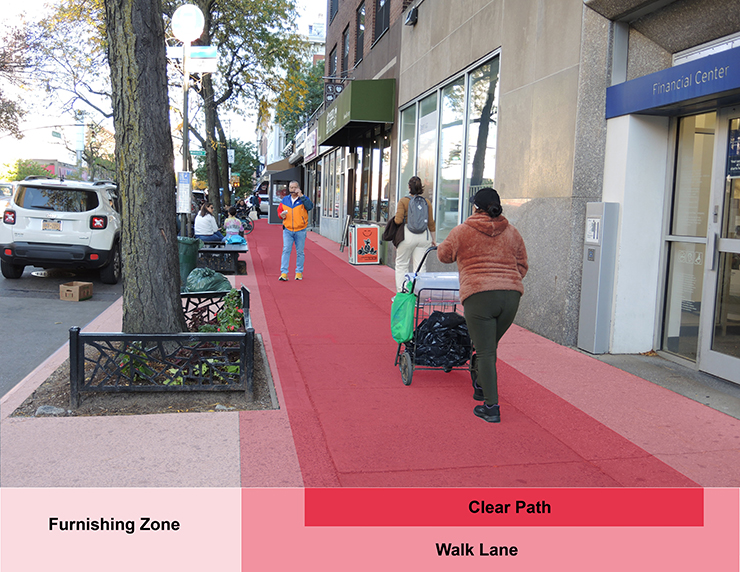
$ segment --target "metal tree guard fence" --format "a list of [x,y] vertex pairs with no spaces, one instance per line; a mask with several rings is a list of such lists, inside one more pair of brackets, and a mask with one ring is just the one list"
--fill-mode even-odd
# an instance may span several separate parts
[[[242,286],[241,298],[244,320],[244,332],[192,332],[165,334],[81,333],[79,327],[70,328],[70,367],[71,407],[79,407],[82,393],[184,392],[201,391],[244,391],[250,397],[253,389],[254,355],[254,330],[249,312],[249,291]],[[223,305],[226,292],[183,294],[187,321],[192,324],[194,312],[214,318]]]

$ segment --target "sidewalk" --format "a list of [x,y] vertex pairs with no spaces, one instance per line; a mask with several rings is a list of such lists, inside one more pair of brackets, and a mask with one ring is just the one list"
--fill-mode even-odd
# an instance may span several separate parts
[[[501,487],[740,486],[740,421],[589,356],[558,345],[514,325],[501,342],[499,363],[502,424],[487,424],[473,415],[472,387],[466,371],[418,370],[410,386],[404,386],[394,361],[396,348],[389,331],[389,310],[395,282],[392,269],[384,266],[350,266],[336,244],[313,232],[308,235],[304,281],[278,282],[282,230],[261,219],[249,239],[248,274],[235,279],[251,290],[253,324],[264,341],[280,406],[280,410],[86,418],[9,418],[10,413],[68,356],[64,346],[2,399],[0,473],[2,486],[107,487],[262,487],[340,486]],[[87,328],[99,331],[120,331],[120,300]]]

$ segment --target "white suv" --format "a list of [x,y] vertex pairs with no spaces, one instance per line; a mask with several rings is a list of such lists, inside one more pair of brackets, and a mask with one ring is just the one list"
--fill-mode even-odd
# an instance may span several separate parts
[[103,283],[114,284],[120,280],[122,268],[120,244],[121,223],[116,185],[108,180],[92,183],[51,179],[30,178],[16,183],[15,194],[3,211],[0,227],[0,264],[3,276],[9,279],[21,278],[25,266],[30,265],[46,268],[69,268],[100,269],[100,276]]

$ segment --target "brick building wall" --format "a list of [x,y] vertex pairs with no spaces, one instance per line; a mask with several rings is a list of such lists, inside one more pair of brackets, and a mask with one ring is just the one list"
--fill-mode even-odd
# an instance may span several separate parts
[[[332,0],[327,1],[328,26],[326,37],[326,75],[330,76],[330,55],[334,49],[337,55],[337,66],[336,75],[340,76],[344,72],[359,79],[368,79],[360,75],[362,70],[356,69],[358,64],[372,54],[372,49],[377,39],[375,29],[377,16],[376,11],[379,0],[333,0],[337,4],[338,10],[332,19]],[[397,20],[402,17],[405,11],[413,2],[412,0],[385,0],[389,5],[389,21],[388,30],[393,27]],[[362,45],[362,59],[358,61],[357,56],[358,30],[357,22],[358,18],[358,10],[363,3],[365,7],[365,27]],[[349,35],[349,53],[347,69],[343,67],[343,35],[346,30]]]

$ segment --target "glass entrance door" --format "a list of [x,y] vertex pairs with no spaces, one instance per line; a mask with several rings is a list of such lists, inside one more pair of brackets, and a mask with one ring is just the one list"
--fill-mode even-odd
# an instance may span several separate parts
[[672,197],[672,204],[667,236],[668,268],[662,343],[662,350],[693,362],[698,362],[700,321],[704,309],[703,294],[708,217],[716,140],[716,112],[680,117],[678,121],[676,160]]
[[740,106],[723,110],[718,114],[717,129],[717,142],[713,172],[712,197],[710,203],[704,285],[704,298],[708,311],[702,313],[700,369],[736,383],[740,383]]

